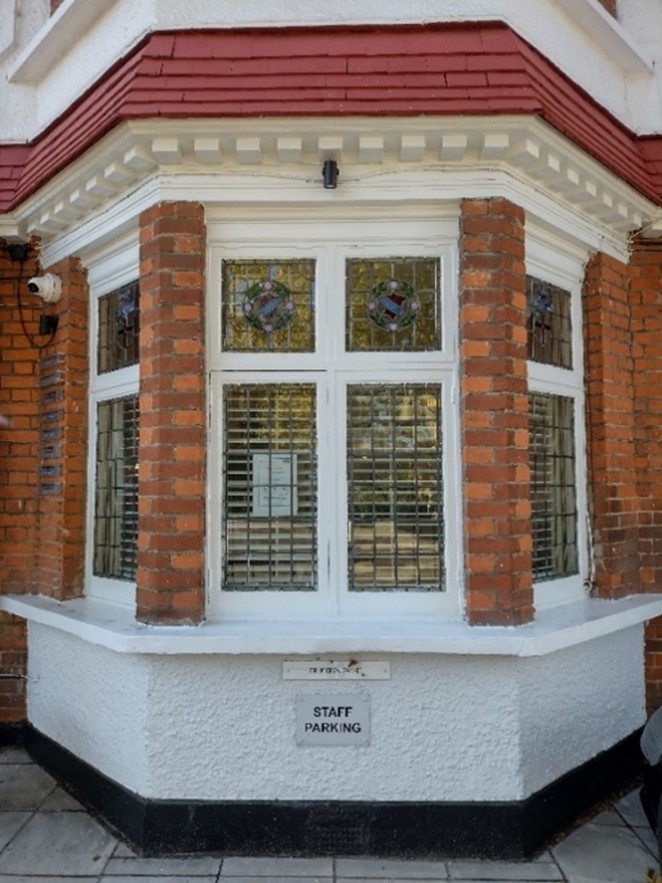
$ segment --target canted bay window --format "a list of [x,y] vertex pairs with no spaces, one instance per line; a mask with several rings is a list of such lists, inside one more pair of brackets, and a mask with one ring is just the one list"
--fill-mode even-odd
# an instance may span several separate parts
[[587,567],[585,516],[585,470],[581,325],[579,294],[579,265],[573,278],[572,263],[559,258],[553,270],[540,256],[545,253],[533,244],[530,248],[527,293],[528,308],[529,450],[533,572],[536,607],[552,606],[582,596]]
[[[353,223],[354,238],[338,227],[323,241],[310,242],[310,229],[290,230],[286,241],[269,224],[260,238],[239,222],[232,232],[241,233],[234,248],[226,234],[223,247],[212,247],[210,264],[212,419],[210,558],[213,565],[209,603],[211,615],[306,617],[369,613],[373,615],[459,611],[456,580],[458,561],[456,534],[458,493],[449,491],[456,477],[446,475],[457,445],[453,418],[455,371],[454,314],[456,303],[453,245],[436,224],[415,224],[423,235],[407,235],[407,227],[384,240],[374,234],[382,227]],[[370,245],[360,242],[370,232]],[[306,247],[291,245],[309,239]]]
[[91,350],[89,467],[88,472],[88,512],[87,589],[91,596],[123,603],[134,603],[137,556],[138,518],[138,438],[139,416],[138,382],[140,303],[139,283],[129,270],[119,271],[112,260],[95,267],[90,274],[92,293],[90,323]]

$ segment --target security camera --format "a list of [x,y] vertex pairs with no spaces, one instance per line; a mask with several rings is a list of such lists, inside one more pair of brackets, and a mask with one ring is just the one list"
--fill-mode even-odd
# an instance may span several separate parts
[[48,273],[42,276],[31,278],[28,282],[28,288],[30,292],[37,295],[46,303],[55,303],[59,301],[61,294],[61,280],[58,276]]

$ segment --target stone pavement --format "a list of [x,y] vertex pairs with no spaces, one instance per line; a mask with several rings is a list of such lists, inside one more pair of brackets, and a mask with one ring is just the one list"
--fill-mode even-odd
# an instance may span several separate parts
[[93,818],[21,749],[0,748],[0,883],[45,883],[65,880],[74,883],[257,883],[396,883],[421,880],[472,883],[476,881],[527,881],[581,883],[645,883],[648,868],[658,870],[655,841],[640,807],[636,790],[589,821],[531,862],[514,863],[460,860],[437,861],[330,858],[261,858],[222,856],[201,856],[141,859]]

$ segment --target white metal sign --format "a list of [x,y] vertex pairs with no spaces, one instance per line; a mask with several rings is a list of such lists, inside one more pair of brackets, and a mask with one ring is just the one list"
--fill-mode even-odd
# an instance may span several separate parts
[[349,658],[345,659],[307,659],[285,660],[283,664],[283,680],[390,680],[390,663],[386,661],[377,661],[373,660],[363,661]]
[[357,745],[364,746],[369,744],[370,737],[369,720],[369,697],[357,694],[305,694],[296,697],[296,740],[298,745]]

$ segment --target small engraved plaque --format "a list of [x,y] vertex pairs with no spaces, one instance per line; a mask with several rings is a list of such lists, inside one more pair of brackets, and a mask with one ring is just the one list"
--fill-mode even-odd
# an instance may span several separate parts
[[348,659],[307,659],[285,660],[283,664],[283,679],[288,680],[390,680],[390,663],[386,661],[378,661],[372,660],[364,661]]
[[369,697],[357,694],[307,694],[296,696],[296,742],[300,745],[334,746],[351,745],[366,746],[370,742]]

